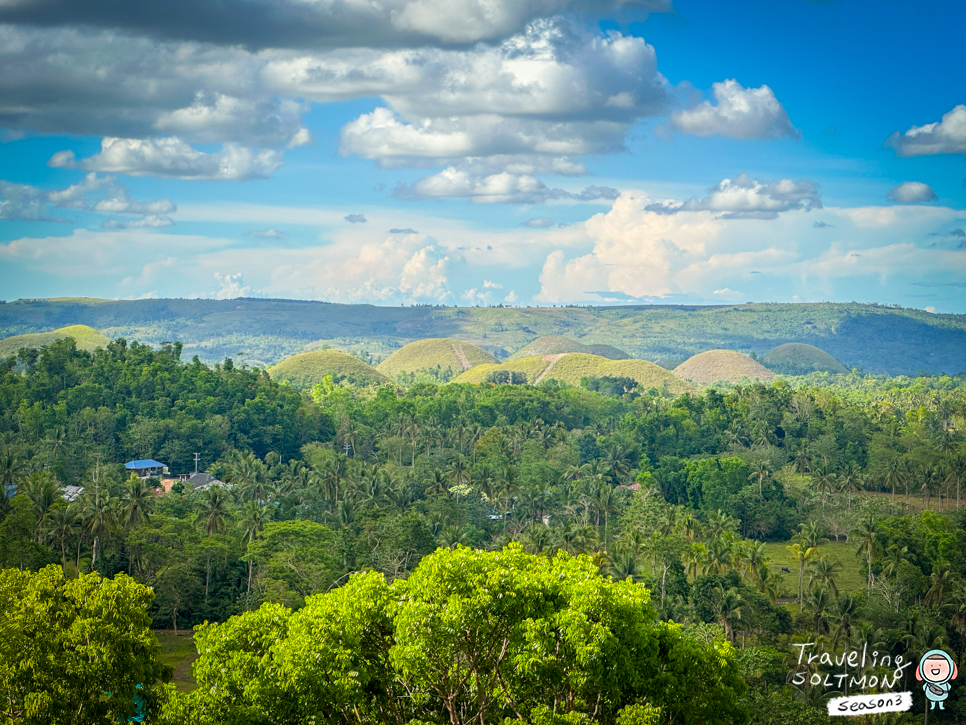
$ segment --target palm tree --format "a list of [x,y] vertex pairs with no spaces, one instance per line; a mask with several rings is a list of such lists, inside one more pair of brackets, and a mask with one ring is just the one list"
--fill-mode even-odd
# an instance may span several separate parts
[[824,556],[812,562],[811,569],[817,583],[831,591],[834,595],[838,595],[837,585],[835,579],[836,575],[842,570],[843,566],[839,561],[830,559]]
[[133,473],[127,483],[127,489],[122,500],[122,524],[127,528],[133,528],[151,520],[149,510],[154,500],[153,490],[147,486],[143,480]]
[[440,468],[435,468],[427,477],[423,479],[423,483],[426,484],[425,490],[426,496],[448,493],[445,476]]
[[[223,533],[227,527],[227,523],[231,517],[228,507],[228,496],[221,486],[216,486],[205,491],[197,504],[197,514],[195,520],[195,525],[200,525],[205,532],[207,537],[211,537],[214,533]],[[209,594],[211,549],[207,551],[206,564],[205,602],[207,605]]]
[[816,637],[829,634],[830,630],[829,611],[833,605],[833,597],[830,589],[818,582],[810,591],[807,601],[807,605],[812,613],[812,621],[814,633]]
[[960,509],[960,503],[961,485],[966,479],[966,454],[961,453],[949,459],[947,482],[948,485],[956,484],[956,493],[957,509]]
[[924,601],[926,605],[937,609],[941,608],[949,596],[952,582],[954,575],[950,568],[949,562],[939,561],[934,564],[933,571],[930,577],[932,584],[925,597]]
[[619,547],[616,551],[609,567],[609,572],[614,579],[618,581],[627,580],[633,582],[639,579],[643,573],[640,558],[633,550],[622,547]]
[[786,546],[793,559],[799,563],[799,574],[798,597],[801,610],[804,605],[804,595],[803,586],[805,565],[817,554],[817,548],[813,547],[808,547],[799,543]]
[[60,498],[61,492],[60,483],[50,471],[36,471],[23,479],[21,485],[23,492],[33,503],[33,512],[38,521],[42,521],[55,502]]
[[889,464],[884,480],[885,484],[891,487],[893,505],[895,502],[895,493],[896,485],[901,483],[903,479],[903,466],[901,457],[896,456]]
[[86,490],[82,503],[80,515],[84,526],[93,536],[91,567],[95,566],[97,562],[101,539],[114,529],[117,523],[117,511],[110,498],[100,490],[98,485],[89,494]]
[[831,607],[830,614],[835,626],[832,636],[833,650],[841,638],[849,639],[853,629],[858,623],[861,613],[859,600],[849,593],[840,595]]
[[20,478],[25,472],[27,467],[27,461],[23,459],[9,446],[4,446],[0,451],[0,513],[4,513],[8,504],[8,498],[13,492],[13,488],[17,485]]
[[854,494],[862,490],[862,479],[861,470],[856,463],[850,462],[842,473],[838,477],[838,484],[840,492],[848,495],[848,507],[851,511],[852,499]]
[[901,564],[910,558],[909,549],[905,546],[900,546],[896,543],[892,543],[885,550],[883,569],[883,576],[892,577],[898,577]]
[[761,501],[763,494],[763,482],[769,479],[771,475],[768,465],[763,461],[758,461],[752,465],[752,472],[748,477],[749,480],[757,480],[759,487],[759,498]]
[[838,490],[839,485],[836,474],[829,469],[826,464],[816,472],[815,481],[816,487],[822,499],[823,511],[826,505],[826,497],[830,498],[832,493]]
[[868,588],[871,592],[873,580],[872,564],[874,559],[882,554],[883,544],[881,530],[874,514],[869,514],[869,516],[861,521],[859,526],[850,535],[850,539],[857,539],[858,545],[856,553],[857,557],[866,559]]
[[726,590],[719,584],[712,592],[711,608],[716,619],[723,627],[728,640],[734,643],[734,623],[741,621],[745,603],[739,592],[736,588],[730,588]]
[[[255,501],[250,501],[243,507],[240,525],[242,532],[242,543],[247,547],[253,542],[257,540],[269,516],[268,508]],[[250,595],[253,569],[253,559],[249,558],[247,591],[246,597]]]
[[66,573],[66,548],[71,538],[77,531],[77,518],[76,511],[72,505],[65,508],[55,508],[49,512],[46,519],[45,532],[53,542],[59,544],[62,556],[62,566]]

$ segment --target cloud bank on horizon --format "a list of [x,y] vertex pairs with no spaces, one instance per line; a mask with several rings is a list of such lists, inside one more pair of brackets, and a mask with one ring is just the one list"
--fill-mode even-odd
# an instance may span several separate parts
[[[966,224],[966,102],[944,78],[964,75],[966,61],[938,36],[962,25],[953,17],[890,19],[876,38],[859,35],[861,9],[809,3],[764,14],[748,1],[717,8],[684,0],[339,0],[325,3],[255,0],[133,3],[20,0],[0,6],[0,275],[7,297],[273,296],[387,304],[529,304],[861,300],[966,313],[961,287],[966,251],[956,233]],[[930,81],[880,49],[900,36],[942,74]],[[819,59],[810,50],[815,30],[849,39]],[[915,23],[930,24],[931,42],[913,41]],[[885,74],[892,78],[891,95],[875,84]],[[916,87],[901,103],[894,88]]]

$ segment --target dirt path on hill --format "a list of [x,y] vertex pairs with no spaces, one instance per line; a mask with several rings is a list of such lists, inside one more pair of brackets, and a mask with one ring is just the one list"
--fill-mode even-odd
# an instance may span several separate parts
[[467,357],[461,345],[451,344],[451,348],[454,354],[458,359],[462,367],[463,372],[469,370],[472,366]]
[[549,355],[542,358],[544,360],[549,360],[549,364],[536,379],[533,384],[536,385],[548,374],[555,364],[558,361],[568,353],[562,353],[564,354]]

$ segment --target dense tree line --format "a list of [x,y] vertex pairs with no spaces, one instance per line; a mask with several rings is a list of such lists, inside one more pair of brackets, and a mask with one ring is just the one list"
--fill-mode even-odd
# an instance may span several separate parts
[[[645,583],[657,620],[684,623],[681,636],[701,647],[734,647],[734,663],[751,689],[741,697],[754,722],[825,722],[820,706],[831,690],[788,683],[790,644],[807,640],[841,648],[865,641],[896,655],[945,646],[961,658],[966,640],[966,531],[959,509],[966,472],[962,429],[966,398],[960,384],[830,388],[754,385],[676,398],[617,379],[568,387],[549,380],[537,387],[505,384],[356,387],[327,380],[306,395],[276,384],[260,371],[182,361],[177,343],[156,349],[119,340],[93,354],[77,351],[69,340],[9,359],[0,366],[0,565],[30,571],[55,563],[70,578],[92,571],[107,577],[129,576],[154,590],[150,611],[155,626],[183,628],[206,621],[227,623],[221,632],[281,642],[286,635],[265,617],[307,622],[320,594],[362,585],[358,572],[372,572],[385,586],[405,587],[424,559],[438,549],[522,552],[580,564],[613,581]],[[155,496],[155,482],[125,476],[122,461],[149,456],[187,472],[197,450],[224,485],[197,492],[180,483],[167,495]],[[841,564],[825,555],[830,538],[856,544],[865,587],[840,591]],[[792,591],[768,564],[763,542],[784,541],[795,563]],[[73,503],[62,499],[62,484],[83,484],[85,492]],[[259,697],[275,697],[275,676],[265,669]],[[913,516],[904,505],[909,496],[920,496],[929,510]],[[204,634],[215,662],[230,643]],[[525,716],[535,723],[544,704],[533,700]],[[449,716],[408,710],[409,720]],[[947,718],[962,716],[954,693]],[[668,723],[672,711],[648,695]],[[622,717],[616,704],[602,722]],[[386,662],[378,677],[396,677]],[[385,651],[399,645],[386,633]]]

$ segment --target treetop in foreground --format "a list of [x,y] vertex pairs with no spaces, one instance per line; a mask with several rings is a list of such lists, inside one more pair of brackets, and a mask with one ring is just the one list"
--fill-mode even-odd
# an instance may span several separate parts
[[602,578],[590,557],[561,554],[550,558],[527,554],[515,543],[498,552],[441,549],[424,559],[410,577],[389,583],[376,572],[354,574],[343,588],[306,598],[306,605],[296,613],[275,603],[196,631],[199,658],[194,671],[199,687],[191,693],[173,695],[163,712],[166,723],[228,724],[255,723],[503,723],[507,725],[601,723],[745,723],[747,718],[737,701],[745,689],[729,642],[706,646],[686,637],[678,624],[658,621],[645,586]]

